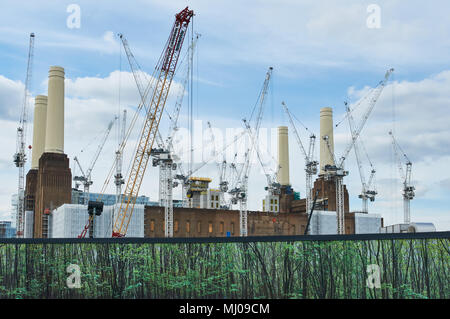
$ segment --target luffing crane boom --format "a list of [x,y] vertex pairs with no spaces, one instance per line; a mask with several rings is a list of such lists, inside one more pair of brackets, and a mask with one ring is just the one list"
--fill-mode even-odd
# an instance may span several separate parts
[[[240,212],[240,236],[247,237],[247,216],[248,212],[247,209],[248,181],[250,169],[250,163],[253,150],[252,144],[246,150],[244,164],[240,172],[236,187],[233,187],[229,192],[233,197],[231,202],[235,203],[239,202],[240,206],[239,208]],[[269,70],[267,71],[263,87],[258,98],[259,106],[254,127],[254,131],[252,131],[248,123],[246,125],[250,140],[254,136],[258,136],[263,114],[265,98],[268,91],[269,82],[272,74],[273,68],[269,66]]]
[[75,161],[78,165],[82,174],[81,176],[75,176],[74,179],[76,181],[82,182],[84,186],[84,204],[87,204],[89,197],[89,188],[93,183],[91,179],[91,175],[94,167],[103,148],[109,135],[113,125],[117,117],[110,121],[106,130],[100,142],[88,168],[85,173],[77,157],[73,157]]
[[134,158],[126,185],[123,198],[114,223],[112,237],[125,237],[134,207],[145,172],[153,145],[158,131],[159,124],[175,71],[189,23],[193,15],[193,11],[187,7],[176,15],[175,21],[165,48],[156,68],[157,76],[143,127],[141,133]]
[[[389,133],[392,139],[392,145],[397,162],[399,170],[400,175],[403,181],[403,191],[404,215],[404,223],[409,225],[410,221],[410,201],[414,198],[415,194],[415,187],[411,183],[411,178],[412,164],[411,162],[398,143],[395,138],[391,130]],[[401,160],[398,151],[400,151],[405,159],[406,172],[403,169]]]
[[[352,139],[350,143],[349,143],[340,159],[338,166],[342,168],[347,157],[354,145],[366,123],[380,96],[388,81],[390,76],[395,69],[391,68],[386,71],[384,78],[372,92],[372,97],[370,100],[369,105],[363,116],[361,120],[356,127],[352,131]],[[351,113],[353,110],[348,111]]]
[[314,153],[314,148],[316,136],[313,134],[310,135],[310,142],[307,154],[306,151],[301,141],[300,137],[293,120],[290,112],[285,102],[282,102],[282,106],[288,116],[288,118],[295,136],[297,143],[299,146],[305,160],[306,184],[305,193],[306,191],[306,211],[310,213],[312,202],[312,196],[311,192],[312,188],[312,177],[317,174],[317,170],[318,162],[313,159]]
[[[351,131],[351,139],[339,161],[339,163],[336,162],[335,155],[332,151],[326,136],[325,138],[328,148],[334,160],[335,165],[325,165],[326,178],[334,178],[336,185],[336,202],[337,224],[337,234],[345,234],[344,197],[343,177],[349,174],[344,169],[344,163],[349,153],[354,146],[358,138],[378,100],[390,76],[395,69],[391,68],[385,74],[384,78],[373,90],[369,92],[368,96],[371,96],[367,109],[365,110],[359,123]],[[351,114],[355,108],[353,110],[349,110],[347,114]]]
[[[361,193],[358,197],[362,199],[362,213],[368,213],[368,200],[374,201],[377,193],[375,189],[371,189],[372,184],[376,171],[373,167],[372,163],[370,163],[371,168],[372,166],[369,182],[366,182],[365,175],[363,170],[362,161],[360,150],[360,143],[362,146],[361,139],[355,139],[354,144],[354,150],[358,168],[362,187]],[[349,124],[350,131],[352,135],[353,140],[355,132],[354,129],[354,121],[353,116],[347,102],[345,102],[347,117]]]
[[25,81],[23,102],[19,125],[17,129],[16,146],[16,152],[13,157],[14,164],[19,168],[18,193],[18,200],[16,220],[16,227],[17,229],[16,234],[18,238],[23,237],[24,225],[25,204],[24,201],[24,181],[26,157],[25,149],[28,121],[28,105],[30,85],[31,81],[34,52],[34,44],[35,34],[31,32],[29,40],[29,46],[26,77]]

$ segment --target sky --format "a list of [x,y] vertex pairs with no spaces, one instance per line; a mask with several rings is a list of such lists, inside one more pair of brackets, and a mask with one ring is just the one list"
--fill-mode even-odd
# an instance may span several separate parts
[[[207,125],[209,120],[218,140],[229,130],[242,128],[242,118],[250,118],[269,67],[273,67],[262,125],[266,132],[276,132],[272,129],[289,123],[280,103],[284,100],[295,117],[297,129],[304,145],[308,145],[309,132],[319,133],[319,111],[321,107],[333,107],[335,128],[335,156],[340,157],[351,139],[345,115],[344,100],[354,105],[382,80],[387,69],[395,69],[360,135],[365,149],[362,165],[367,180],[370,170],[368,157],[377,170],[375,182],[378,193],[375,202],[369,204],[369,212],[381,214],[386,225],[403,222],[402,183],[388,133],[392,129],[399,144],[412,162],[412,180],[417,193],[411,204],[411,221],[433,222],[438,230],[450,230],[450,209],[448,204],[450,188],[450,64],[450,22],[448,15],[450,4],[446,1],[336,1],[283,0],[271,1],[149,1],[129,0],[125,6],[122,1],[3,1],[0,15],[0,140],[3,150],[0,154],[0,178],[4,182],[0,188],[0,220],[11,219],[11,195],[17,192],[18,172],[12,161],[16,145],[16,134],[24,92],[29,32],[36,33],[33,71],[30,90],[28,144],[32,141],[33,98],[39,94],[47,94],[48,67],[56,64],[65,68],[65,152],[69,157],[72,174],[79,174],[73,160],[76,155],[84,167],[88,167],[108,123],[126,109],[130,121],[139,103],[139,93],[117,33],[124,34],[136,59],[144,72],[152,74],[173,24],[175,14],[187,6],[194,10],[193,30],[200,35],[194,55],[193,89],[185,94],[179,120],[180,138],[186,138],[188,119],[187,100],[192,98],[194,122],[203,134],[196,150],[196,168],[201,163],[212,144]],[[119,127],[116,122],[93,171],[93,191],[99,191],[112,164],[117,146]],[[290,178],[293,188],[304,197],[304,160],[290,126]],[[360,210],[361,181],[353,150],[344,165],[350,174],[344,180],[350,194],[350,210]],[[261,209],[266,179],[258,162],[254,161],[250,175],[249,209]],[[161,124],[161,135],[167,135],[170,114],[182,89],[185,62],[175,77]],[[158,170],[149,166],[140,193],[158,199]],[[142,112],[125,150],[124,169],[128,169],[143,117]],[[196,174],[212,177],[212,187],[218,187],[218,167],[211,162],[200,169]],[[276,144],[267,137],[267,159],[276,158]],[[182,189],[176,188],[175,197],[180,198]],[[355,120],[359,122],[361,113],[355,112]],[[79,20],[73,18],[78,11]],[[114,192],[112,185],[107,191]],[[316,144],[316,159],[319,148]]]

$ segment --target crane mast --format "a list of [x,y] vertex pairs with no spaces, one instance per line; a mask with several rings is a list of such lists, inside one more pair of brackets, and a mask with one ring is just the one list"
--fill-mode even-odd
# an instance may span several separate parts
[[[360,177],[362,188],[361,193],[358,197],[362,199],[362,213],[368,213],[368,200],[374,201],[377,193],[374,189],[371,189],[371,185],[376,171],[371,163],[369,164],[372,168],[370,177],[368,183],[366,183],[365,175],[363,170],[361,154],[360,149],[361,139],[355,140],[354,147],[354,151],[356,159]],[[347,117],[349,124],[350,131],[352,135],[353,140],[355,132],[354,129],[354,121],[353,116],[347,102],[345,102]]]
[[[116,186],[116,202],[120,202],[119,201],[121,194],[122,186],[124,183],[123,174],[122,176],[123,156],[123,150],[119,147],[116,152],[116,173],[114,176],[115,179],[114,182]],[[127,111],[125,109],[123,112],[122,121],[122,125],[119,137],[119,145],[120,145],[124,142],[125,138],[126,122]]]
[[76,181],[82,182],[84,187],[84,204],[87,204],[89,199],[89,188],[93,183],[91,177],[92,171],[105,144],[114,123],[117,118],[116,118],[110,122],[100,142],[88,168],[85,173],[77,157],[74,157],[74,160],[77,164],[82,174],[81,176],[75,176],[74,179]]
[[291,114],[285,102],[282,102],[282,106],[288,116],[289,121],[295,136],[297,142],[305,160],[306,184],[305,193],[306,191],[306,211],[310,213],[312,202],[312,180],[314,175],[317,174],[317,170],[318,162],[313,159],[314,153],[314,149],[316,136],[313,134],[310,135],[310,141],[308,151],[307,153],[302,143],[295,125]]
[[22,238],[24,234],[24,218],[25,212],[24,193],[25,189],[24,184],[25,169],[26,157],[25,148],[27,134],[28,118],[28,104],[30,85],[32,74],[34,51],[34,46],[35,34],[31,32],[29,40],[29,45],[26,76],[25,81],[23,101],[21,114],[18,129],[17,127],[16,148],[16,152],[13,157],[14,164],[19,168],[18,189],[18,196],[16,220],[16,229],[17,227],[16,235],[18,238]]
[[[219,171],[219,175],[220,203],[220,207],[222,208],[226,207],[225,197],[224,196],[225,194],[228,190],[228,183],[229,183],[226,179],[226,168],[227,164],[226,159],[225,152],[223,152],[223,157],[221,162],[216,162]],[[210,122],[208,120],[207,125],[211,135],[213,145],[214,159],[216,156],[217,152],[215,144],[216,143],[216,139]]]
[[[158,127],[176,68],[181,49],[193,11],[186,8],[176,15],[176,18],[166,46],[156,68],[157,75],[150,103],[148,108],[144,125],[142,129],[134,158],[126,185],[123,198],[114,223],[112,237],[125,237],[134,207],[145,172],[153,145],[158,132]],[[166,218],[166,226],[173,223],[173,216]]]
[[[363,114],[362,118],[352,131],[351,136],[351,141],[346,148],[338,163],[336,162],[334,152],[333,154],[327,136],[323,137],[327,144],[328,149],[333,157],[335,165],[325,165],[325,179],[334,179],[336,190],[336,202],[337,224],[337,234],[345,234],[344,196],[343,177],[349,174],[344,169],[344,163],[349,153],[354,146],[373,109],[385,86],[390,76],[395,69],[391,68],[385,74],[384,79],[368,94],[373,94],[369,102],[368,107]],[[354,109],[347,112],[352,113]]]
[[[236,203],[239,202],[240,220],[240,236],[247,237],[247,218],[248,212],[247,208],[248,186],[248,180],[250,169],[250,163],[253,147],[250,145],[247,149],[245,156],[244,164],[239,177],[237,185],[232,189],[229,192],[232,197],[232,203]],[[263,114],[265,97],[268,91],[268,87],[270,79],[272,74],[273,68],[269,66],[269,70],[267,71],[263,87],[258,98],[259,102],[259,106],[258,113],[256,119],[255,125],[255,129],[253,133],[249,129],[249,136],[252,140],[252,133],[254,136],[258,136],[262,118]]]
[[[410,221],[410,201],[414,198],[415,194],[415,187],[411,183],[411,176],[412,164],[408,157],[403,151],[393,135],[392,131],[390,131],[389,134],[392,140],[392,145],[394,152],[395,157],[397,161],[398,166],[400,175],[403,181],[403,193],[404,219],[404,223],[409,225]],[[405,165],[406,167],[406,171],[403,170],[401,160],[399,156],[398,151],[402,153],[406,161]]]

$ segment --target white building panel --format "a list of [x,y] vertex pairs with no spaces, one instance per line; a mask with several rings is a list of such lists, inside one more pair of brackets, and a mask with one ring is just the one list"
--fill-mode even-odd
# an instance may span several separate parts
[[[77,238],[84,228],[87,223],[88,219],[87,205],[71,204],[64,204],[53,211],[51,221],[51,228],[50,233],[52,238]],[[104,209],[101,215],[94,217],[94,238],[110,238],[112,234],[113,219],[112,217],[116,206],[104,206]],[[144,205],[135,205],[131,219],[128,228],[126,237],[144,237]]]
[[32,211],[25,211],[24,226],[24,238],[33,238],[34,219],[34,212]]
[[376,214],[355,213],[355,232],[356,234],[360,234],[379,233],[381,228],[381,215],[377,214]]

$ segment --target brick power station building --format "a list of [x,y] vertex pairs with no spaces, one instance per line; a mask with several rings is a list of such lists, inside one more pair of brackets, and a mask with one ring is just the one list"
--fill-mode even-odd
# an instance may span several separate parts
[[[61,236],[72,236],[82,229],[88,217],[86,206],[77,204],[71,204],[71,182],[72,176],[69,166],[69,159],[64,152],[64,69],[60,67],[51,67],[49,72],[48,97],[40,95],[36,97],[35,102],[32,162],[32,166],[26,177],[25,203],[27,219],[25,228],[30,230],[26,237],[45,238],[57,233]],[[248,211],[248,236],[293,235],[304,235],[308,220],[305,199],[295,199],[289,179],[289,163],[288,128],[283,126],[278,128],[278,160],[279,164],[278,183],[281,185],[279,195],[269,195],[263,200],[262,211]],[[198,198],[191,198],[189,207],[174,207],[174,237],[216,237],[239,236],[239,210],[218,209],[216,194],[217,190],[206,189],[197,193]],[[336,190],[335,181],[326,177],[323,171],[325,165],[334,164],[330,151],[333,147],[332,108],[322,108],[321,114],[320,159],[320,173],[314,184],[312,192],[317,195],[315,210],[311,219],[310,234],[336,233]],[[164,237],[164,208],[157,206],[144,206],[142,215],[135,218],[135,229],[143,230],[127,236]],[[368,214],[349,213],[349,193],[344,185],[345,233],[350,234],[367,231],[376,232],[379,227],[383,226],[381,217]],[[70,234],[55,229],[63,224],[74,229]],[[111,215],[101,218],[110,218],[104,225],[111,224],[113,207],[103,213]],[[101,237],[109,237],[111,233],[106,227]],[[324,145],[323,138],[326,134],[328,145]],[[212,200],[208,202],[208,196],[213,196]],[[211,203],[211,205],[200,204],[203,202]],[[58,219],[58,223],[51,222]],[[96,226],[94,218],[94,230]]]

